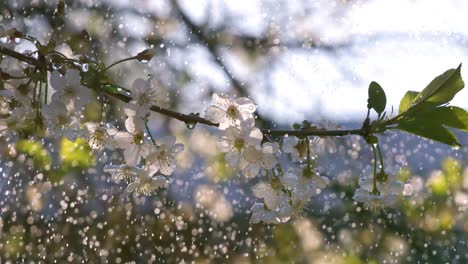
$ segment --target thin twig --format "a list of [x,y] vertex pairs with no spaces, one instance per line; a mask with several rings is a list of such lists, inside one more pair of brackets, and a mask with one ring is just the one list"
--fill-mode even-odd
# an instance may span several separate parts
[[[304,137],[305,136],[335,136],[364,135],[364,128],[356,129],[332,130],[319,129],[317,130],[288,130],[262,128],[261,130],[263,134],[274,136],[279,136],[284,135]],[[210,126],[218,126],[218,124],[198,116],[199,115],[185,114],[167,109],[159,106],[154,105],[149,108],[153,111],[181,121],[187,123],[195,124],[198,123]],[[49,69],[48,65],[41,62],[34,58],[26,56],[13,50],[0,46],[0,53],[7,55],[45,70]],[[105,88],[104,93],[121,101],[128,102],[132,99],[131,97],[122,93],[117,93]]]

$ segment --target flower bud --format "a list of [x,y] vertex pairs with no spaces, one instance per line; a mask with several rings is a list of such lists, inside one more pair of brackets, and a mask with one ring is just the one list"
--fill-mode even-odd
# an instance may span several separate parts
[[382,169],[377,175],[377,181],[381,183],[383,183],[387,182],[388,178],[388,174],[386,174]]
[[15,28],[13,28],[5,30],[5,35],[12,39],[16,38],[20,38],[24,37],[24,33]]
[[147,49],[137,54],[136,59],[141,62],[143,63],[147,63],[148,62],[153,58],[156,53],[156,50],[152,48],[148,49]]

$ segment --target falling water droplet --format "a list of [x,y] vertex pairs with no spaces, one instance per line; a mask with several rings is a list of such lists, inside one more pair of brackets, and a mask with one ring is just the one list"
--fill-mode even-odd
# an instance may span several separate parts
[[62,66],[62,65],[58,63],[54,63],[53,62],[52,67],[54,70],[59,70]]
[[83,72],[88,72],[89,68],[89,64],[85,63],[81,65],[81,68]]
[[196,124],[197,123],[191,122],[187,122],[185,123],[187,127],[187,128],[191,130],[195,128]]

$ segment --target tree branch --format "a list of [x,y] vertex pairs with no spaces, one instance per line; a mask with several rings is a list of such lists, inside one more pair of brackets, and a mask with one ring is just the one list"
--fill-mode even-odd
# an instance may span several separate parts
[[[305,136],[336,136],[359,135],[364,136],[365,132],[363,128],[346,130],[327,130],[323,129],[313,130],[286,130],[262,128],[261,130],[263,134],[275,136],[279,136],[284,135],[304,137]],[[159,106],[154,105],[149,108],[153,111],[178,120],[190,124],[194,124],[198,123],[210,126],[217,126],[219,125],[197,115],[189,114],[185,114],[170,110]],[[17,59],[21,61],[35,66],[44,70],[48,70],[49,69],[48,65],[32,57],[30,57],[5,47],[0,46],[0,53]],[[128,95],[118,92],[111,91],[110,89],[105,89],[104,93],[121,101],[128,103],[132,98]],[[103,83],[104,87],[110,85]]]

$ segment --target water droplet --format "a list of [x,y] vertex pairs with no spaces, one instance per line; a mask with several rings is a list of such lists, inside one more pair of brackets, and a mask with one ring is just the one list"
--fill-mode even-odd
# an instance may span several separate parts
[[184,123],[186,124],[187,128],[191,130],[195,128],[196,124],[197,123],[189,122]]
[[58,63],[54,63],[53,62],[52,67],[54,70],[59,70],[62,66],[63,65]]
[[89,68],[89,64],[85,63],[81,65],[81,68],[83,72],[88,72]]
[[148,60],[140,60],[141,63],[146,64],[150,61]]

